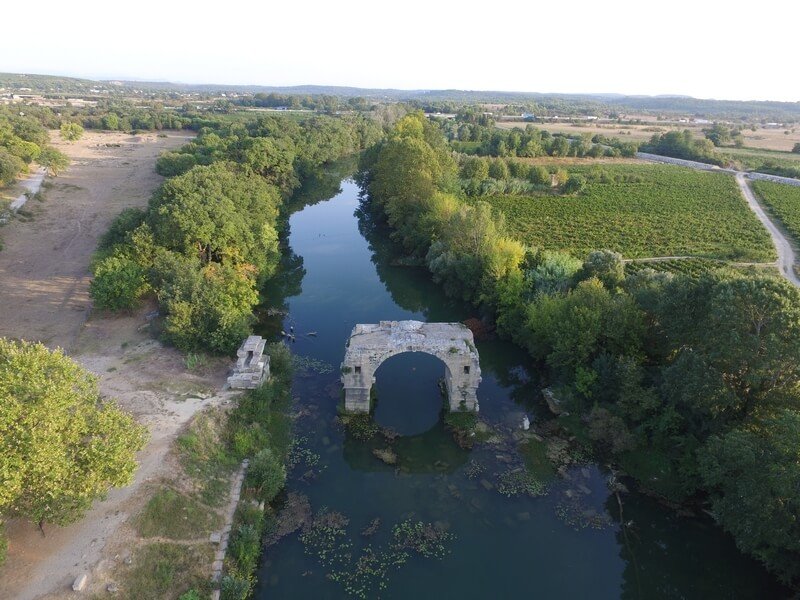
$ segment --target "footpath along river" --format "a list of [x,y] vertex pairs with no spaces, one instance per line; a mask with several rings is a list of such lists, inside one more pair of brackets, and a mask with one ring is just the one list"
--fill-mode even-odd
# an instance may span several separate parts
[[[348,559],[341,554],[323,564],[303,543],[297,531],[265,549],[258,575],[257,599],[327,599],[351,597],[331,573],[349,571],[367,544],[379,555],[390,546],[393,525],[408,519],[444,526],[454,536],[443,559],[412,556],[402,567],[389,569],[385,589],[371,588],[364,598],[563,598],[710,599],[783,597],[785,593],[756,562],[740,554],[729,537],[706,518],[683,518],[638,493],[622,494],[624,527],[616,497],[608,489],[609,470],[590,461],[569,467],[564,478],[551,473],[546,463],[535,465],[548,490],[545,496],[505,496],[497,490],[509,473],[524,465],[519,454],[522,416],[527,413],[535,426],[551,417],[542,398],[536,374],[523,351],[501,341],[478,341],[483,380],[478,392],[482,419],[492,428],[493,443],[476,444],[471,450],[461,449],[443,425],[442,400],[437,384],[444,367],[434,356],[417,353],[394,356],[377,369],[375,421],[400,435],[391,444],[381,436],[370,442],[358,442],[335,421],[340,398],[339,367],[353,325],[384,320],[462,321],[475,315],[474,310],[446,298],[423,269],[391,265],[392,255],[383,234],[377,236],[359,209],[359,188],[349,180],[339,182],[329,173],[297,199],[298,208],[291,217],[287,256],[280,280],[283,296],[269,299],[271,307],[286,309],[288,317],[263,317],[260,333],[273,338],[293,327],[297,340],[290,345],[302,364],[292,385],[299,417],[295,425],[305,460],[290,473],[288,491],[306,496],[314,513],[324,508],[347,516]],[[388,447],[397,455],[396,465],[385,464],[371,450]],[[377,518],[381,523],[371,536],[361,535]]]

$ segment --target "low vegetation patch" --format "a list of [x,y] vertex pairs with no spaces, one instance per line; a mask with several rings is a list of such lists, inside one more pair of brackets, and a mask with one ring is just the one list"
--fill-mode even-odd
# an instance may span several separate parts
[[197,590],[200,597],[207,597],[210,590],[209,569],[214,552],[208,543],[200,545],[184,545],[165,543],[153,543],[141,546],[134,554],[132,565],[128,567],[122,566],[116,575],[120,578],[120,597],[126,600],[163,600],[169,598],[177,598],[183,593],[191,589]]
[[177,540],[187,540],[203,538],[207,537],[208,532],[220,528],[222,520],[218,514],[191,497],[169,488],[162,488],[151,497],[142,513],[136,518],[136,526],[140,536],[145,537],[161,537]]

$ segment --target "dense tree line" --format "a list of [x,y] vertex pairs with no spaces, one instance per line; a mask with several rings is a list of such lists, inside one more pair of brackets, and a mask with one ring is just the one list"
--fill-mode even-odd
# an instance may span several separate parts
[[547,368],[567,410],[581,418],[565,422],[577,437],[592,439],[595,450],[618,463],[644,487],[675,503],[707,502],[719,523],[733,535],[740,548],[756,557],[788,583],[800,584],[800,423],[800,291],[780,278],[716,270],[697,279],[645,270],[626,276],[620,255],[598,250],[582,261],[560,252],[545,252],[523,246],[507,234],[502,219],[485,203],[468,204],[458,195],[457,166],[442,134],[419,113],[400,120],[388,139],[364,154],[359,179],[368,188],[370,211],[386,221],[406,251],[423,262],[448,293],[478,305],[495,320],[499,332],[521,345]]
[[301,123],[278,117],[265,117],[248,124],[221,125],[214,130],[207,129],[179,152],[167,152],[157,162],[157,171],[171,177],[156,191],[146,210],[130,209],[121,214],[101,241],[94,263],[91,293],[96,307],[112,310],[132,309],[148,294],[156,296],[163,314],[164,338],[183,350],[200,349],[223,353],[232,352],[250,331],[254,307],[259,301],[259,290],[277,267],[279,256],[278,245],[279,215],[284,202],[306,172],[374,143],[383,132],[378,125],[366,119],[319,117]]
[[35,163],[45,166],[55,175],[68,165],[68,159],[64,154],[49,145],[49,137],[47,127],[51,122],[49,119],[50,113],[43,111],[33,111],[32,115],[5,107],[0,107],[0,186],[12,184],[20,175],[28,172],[30,166]]
[[488,123],[457,119],[442,122],[443,131],[455,149],[466,153],[496,157],[539,157],[543,156],[591,158],[608,157],[629,157],[635,155],[638,148],[636,144],[631,142],[623,142],[616,138],[610,138],[585,134],[573,137],[562,134],[552,134],[528,124],[525,128],[499,129]]
[[641,151],[682,159],[703,162],[722,166],[724,162],[715,152],[715,146],[710,139],[694,139],[690,130],[672,131],[662,134],[655,134],[648,143],[641,147]]

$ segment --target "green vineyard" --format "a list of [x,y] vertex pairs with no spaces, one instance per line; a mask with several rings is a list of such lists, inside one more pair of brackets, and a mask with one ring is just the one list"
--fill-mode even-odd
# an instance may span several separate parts
[[570,196],[545,193],[525,196],[502,195],[482,198],[506,215],[510,232],[528,245],[546,249],[569,251],[580,257],[594,249],[605,248],[620,252],[626,259],[662,256],[690,256],[748,262],[770,262],[776,258],[769,235],[750,210],[731,175],[696,171],[669,165],[625,164],[572,167],[569,172],[585,176],[589,182],[583,192]]

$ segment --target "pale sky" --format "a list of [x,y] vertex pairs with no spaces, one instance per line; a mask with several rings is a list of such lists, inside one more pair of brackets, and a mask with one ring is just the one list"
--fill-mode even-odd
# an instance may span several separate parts
[[214,1],[139,0],[135,2],[40,0],[34,3],[6,1],[0,10],[3,25],[0,37],[0,71],[66,75],[93,78],[128,78],[193,83],[279,85],[315,84],[408,89],[462,89],[564,93],[683,94],[702,98],[800,101],[800,2],[796,0],[725,1],[715,0],[593,0],[461,1],[443,0],[358,0]]

